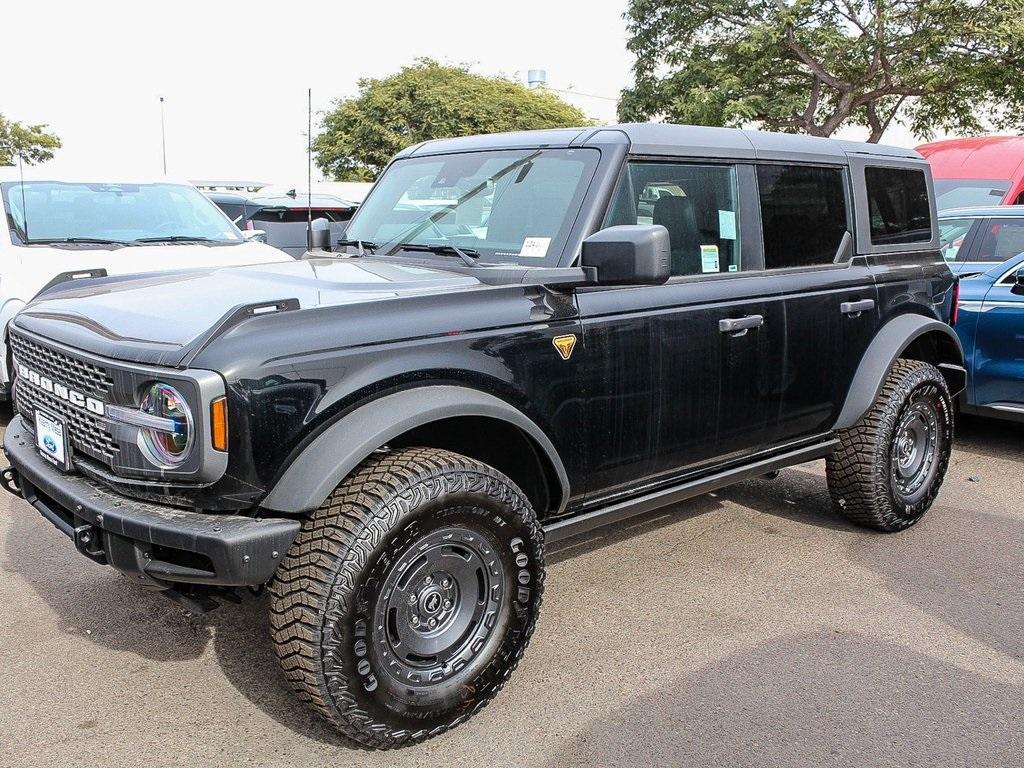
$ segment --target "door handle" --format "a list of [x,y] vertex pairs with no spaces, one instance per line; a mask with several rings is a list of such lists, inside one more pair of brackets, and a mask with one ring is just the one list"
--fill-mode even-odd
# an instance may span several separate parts
[[856,316],[866,311],[873,309],[875,305],[875,301],[871,299],[844,302],[840,304],[840,309],[843,314]]
[[726,333],[738,336],[744,335],[748,329],[755,328],[762,326],[765,318],[761,315],[751,315],[746,317],[723,319],[719,321],[719,329],[721,333]]

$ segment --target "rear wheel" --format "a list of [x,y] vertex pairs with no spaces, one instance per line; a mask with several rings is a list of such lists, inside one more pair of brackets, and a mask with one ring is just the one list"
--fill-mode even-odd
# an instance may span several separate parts
[[935,366],[919,361],[900,359],[894,364],[873,406],[857,425],[840,433],[840,447],[827,459],[826,466],[830,493],[837,510],[857,523],[887,532],[902,530],[916,523],[931,506],[943,481],[948,465],[953,439],[953,404],[944,378]]
[[283,668],[295,691],[353,741],[370,748],[389,748],[415,743],[446,730],[474,715],[498,692],[521,658],[534,628],[543,589],[543,538],[530,504],[513,482],[492,468],[448,451],[413,447],[368,459],[306,522],[271,584],[273,641]]

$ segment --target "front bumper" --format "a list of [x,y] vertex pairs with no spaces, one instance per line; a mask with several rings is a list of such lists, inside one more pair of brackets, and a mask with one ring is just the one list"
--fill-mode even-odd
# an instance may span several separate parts
[[0,482],[8,491],[19,494],[73,541],[81,553],[102,564],[107,564],[156,588],[170,588],[180,584],[205,584],[221,586],[256,586],[268,582],[300,529],[300,522],[288,518],[259,519],[238,515],[203,513],[134,500],[118,494],[96,482],[76,474],[66,474],[51,466],[37,451],[32,432],[28,430],[21,416],[15,416],[7,427],[3,448],[12,466],[4,472]]

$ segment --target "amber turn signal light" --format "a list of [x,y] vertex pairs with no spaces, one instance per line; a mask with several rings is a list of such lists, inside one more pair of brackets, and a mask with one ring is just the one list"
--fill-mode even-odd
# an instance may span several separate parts
[[228,445],[228,434],[226,401],[226,397],[221,397],[211,402],[211,423],[212,427],[211,434],[213,448],[220,451],[227,451]]

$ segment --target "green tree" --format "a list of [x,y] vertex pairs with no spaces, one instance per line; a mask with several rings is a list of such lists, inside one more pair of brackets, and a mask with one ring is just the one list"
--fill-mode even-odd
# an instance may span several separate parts
[[1020,130],[1024,123],[1024,0],[659,0],[630,0],[626,14],[630,49],[637,57],[634,86],[623,92],[619,110],[622,120],[664,119],[675,122],[724,126],[758,124],[766,129],[828,136],[847,124],[867,127],[870,141],[877,142],[894,119],[906,125],[917,136],[929,138],[939,129],[970,134],[992,129]]
[[55,150],[62,146],[59,138],[45,130],[47,126],[42,124],[28,125],[9,120],[0,113],[0,166],[15,164],[19,155],[26,164],[37,164],[53,158]]
[[588,125],[589,121],[582,112],[548,91],[528,89],[509,79],[472,74],[464,67],[443,65],[429,59],[421,59],[415,65],[402,68],[397,74],[381,79],[364,78],[359,81],[359,94],[354,98],[337,100],[323,118],[320,131],[313,143],[317,166],[334,180],[365,180],[373,178],[398,151],[410,145],[429,139],[507,131]]

